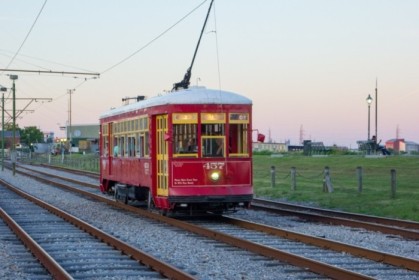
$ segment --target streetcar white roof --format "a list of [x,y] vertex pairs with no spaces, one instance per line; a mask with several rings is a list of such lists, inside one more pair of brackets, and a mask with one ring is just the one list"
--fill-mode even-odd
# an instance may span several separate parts
[[104,112],[99,118],[104,118],[141,109],[162,105],[183,104],[234,104],[251,105],[252,101],[244,96],[231,92],[220,90],[208,89],[201,86],[196,86],[173,92],[169,92],[159,96],[154,97],[138,102],[127,105]]

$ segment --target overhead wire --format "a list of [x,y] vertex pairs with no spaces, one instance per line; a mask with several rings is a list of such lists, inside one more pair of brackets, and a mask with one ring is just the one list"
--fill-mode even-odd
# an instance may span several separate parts
[[101,75],[111,70],[130,59],[138,53],[146,48],[164,35],[189,16],[199,8],[206,2],[209,0],[205,0],[176,22],[157,36],[134,52],[128,56],[112,66],[106,69],[101,72]]
[[[115,68],[130,59],[137,54],[146,48],[159,39],[167,33],[176,26],[187,18],[209,0],[205,0],[199,4],[185,15],[178,20],[150,41],[129,55],[120,61],[113,65],[100,72],[101,75]],[[17,52],[16,52],[6,68],[9,68],[12,63],[16,58],[27,39],[40,15],[44,7],[48,0],[45,1],[32,26],[25,39],[19,48]],[[82,82],[75,86],[74,89],[78,88],[91,79],[85,78]],[[39,59],[38,60],[50,62],[50,61]],[[26,56],[32,58],[34,57]],[[66,66],[68,65],[60,64]],[[21,55],[24,56],[26,55]],[[55,63],[58,64],[60,63]]]
[[214,21],[215,29],[214,33],[215,33],[216,48],[217,64],[218,76],[219,90],[221,90],[221,78],[220,67],[219,52],[218,39],[217,26],[215,6],[214,4],[214,12],[213,10],[214,16]]
[[[88,69],[83,68],[57,62],[45,59],[35,57],[20,53],[19,56],[21,57],[25,57],[31,59],[58,65],[75,69],[82,71],[89,72],[95,72],[95,71]],[[22,59],[19,60],[27,64],[38,67],[45,70],[51,70],[48,68],[44,67],[34,64],[31,63]],[[7,53],[13,53],[9,51],[4,49],[0,49],[0,52]],[[5,56],[10,56],[6,54],[1,54]]]
[[25,43],[32,31],[43,10],[47,2],[47,0],[45,0],[44,3],[41,8],[32,25],[25,38],[18,49],[9,63],[5,68],[6,69],[8,69],[13,62],[16,57],[19,53]]
[[[117,67],[123,63],[130,59],[143,50],[162,37],[176,26],[187,18],[209,0],[204,0],[194,8],[185,15],[178,20],[150,41],[135,51],[134,52],[117,63],[107,68],[100,73],[101,75]],[[46,4],[48,0],[45,0],[43,5],[29,31],[21,45],[14,55],[13,57],[6,68],[7,70],[16,58],[28,38],[34,27]],[[92,78],[86,78],[72,89],[76,89],[80,87],[89,80],[97,77]],[[58,100],[67,95],[67,93],[54,98],[54,100]],[[41,59],[37,60],[45,61],[49,62],[49,61]],[[26,57],[33,58],[33,57],[26,56]],[[61,64],[65,66],[67,65]],[[26,55],[21,55],[24,56]],[[76,78],[78,77],[73,77]]]

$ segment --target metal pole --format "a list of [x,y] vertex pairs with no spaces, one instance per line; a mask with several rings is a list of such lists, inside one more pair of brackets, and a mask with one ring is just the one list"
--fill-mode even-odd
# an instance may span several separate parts
[[358,182],[358,192],[360,193],[362,192],[363,178],[363,170],[361,166],[358,166],[356,169],[357,176]]
[[[378,99],[377,94],[378,96],[377,83],[377,78],[376,80],[375,97],[375,144],[377,144],[378,138],[377,126],[378,122]],[[378,146],[376,145],[375,145],[376,147]]]
[[370,138],[370,105],[368,102],[368,138],[367,138],[369,142]]
[[296,189],[296,167],[291,167],[291,188],[294,192]]
[[271,187],[275,187],[275,166],[271,166],[271,171],[270,169],[271,173]]
[[72,99],[71,94],[72,96],[73,90],[71,89],[68,90],[69,96],[69,127],[68,131],[69,135],[69,151],[70,157],[71,159],[72,141]]
[[2,95],[2,171],[4,171],[4,155],[5,157],[4,150],[4,139],[5,141],[4,132],[4,94],[5,88],[1,87]]
[[18,77],[17,75],[10,75],[10,79],[14,80],[13,81],[13,89],[12,87],[13,95],[13,113],[12,115],[13,119],[13,123],[12,130],[13,128],[12,147],[11,153],[13,176],[15,176],[16,166],[17,155],[16,154],[16,99],[15,80],[19,78]]

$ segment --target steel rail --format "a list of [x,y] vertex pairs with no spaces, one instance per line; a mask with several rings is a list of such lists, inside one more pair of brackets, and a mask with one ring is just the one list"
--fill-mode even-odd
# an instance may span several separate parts
[[411,229],[415,229],[419,230],[419,222],[381,217],[369,215],[353,213],[332,210],[293,204],[284,202],[262,199],[254,198],[252,204],[256,206],[263,205],[267,205],[281,208],[286,209],[312,212],[326,215],[359,220],[367,222],[375,223],[380,224],[401,227]]
[[340,252],[345,252],[355,256],[366,258],[378,262],[380,262],[398,267],[405,268],[410,270],[419,272],[419,260],[416,260],[400,256],[364,248],[336,241],[329,240],[299,233],[257,223],[246,221],[242,219],[234,218],[226,216],[223,216],[223,220],[227,223],[248,229],[263,232],[272,235],[293,240],[307,244],[310,244],[315,246]]
[[59,170],[62,171],[77,174],[86,176],[99,179],[99,173],[95,172],[87,171],[83,170],[79,170],[65,167],[47,164],[39,164],[39,166],[46,168]]
[[71,275],[59,264],[55,260],[34,240],[27,234],[25,230],[21,227],[0,207],[0,216],[5,222],[9,227],[29,250],[38,260],[53,277],[55,279],[73,279]]
[[252,208],[255,210],[261,210],[279,214],[284,215],[293,216],[297,216],[307,220],[314,221],[326,224],[341,225],[357,228],[363,228],[368,230],[381,232],[387,234],[399,235],[405,238],[415,240],[419,240],[419,231],[416,231],[407,229],[367,222],[349,219],[318,214],[293,210],[282,209],[274,206],[270,206],[264,205],[258,203],[252,204]]
[[67,221],[105,243],[115,248],[134,259],[171,279],[196,279],[193,276],[173,266],[163,262],[139,249],[135,248],[124,242],[91,225],[70,214],[63,211],[25,192],[14,187],[4,180],[0,179],[0,183],[10,190],[45,209]]
[[[273,201],[256,199],[252,203],[252,208],[256,210],[263,210],[278,213],[282,215],[296,215],[305,219],[328,224],[343,225],[351,227],[364,228],[368,230],[377,231],[388,234],[392,234],[415,240],[419,240],[419,232],[401,228],[379,224],[339,217],[327,216],[313,213],[290,210],[279,208],[277,203]],[[36,170],[20,166],[19,167],[30,171],[64,180],[93,188],[98,188],[98,186],[84,182]],[[306,209],[303,207],[298,208],[299,205],[283,204],[290,207],[296,206],[295,209]],[[346,217],[350,217],[351,213],[343,213]],[[364,215],[355,214],[355,217]],[[388,221],[392,219],[383,219]],[[327,213],[328,209],[323,212]],[[281,202],[279,205],[283,205]],[[337,212],[336,210],[331,212]]]
[[19,165],[19,168],[27,170],[33,172],[37,173],[54,178],[55,178],[69,182],[82,185],[83,186],[91,188],[99,189],[99,186],[97,185],[85,182],[70,178],[64,177],[59,175],[53,174],[47,172],[36,170]]
[[17,172],[34,178],[48,184],[52,184],[67,190],[78,193],[108,204],[117,208],[126,210],[154,220],[168,224],[196,234],[203,236],[240,248],[299,267],[309,270],[320,275],[323,275],[335,279],[374,279],[368,276],[314,260],[259,244],[216,231],[211,230],[195,225],[167,217],[145,210],[111,200],[102,196],[98,195],[59,183],[48,180],[44,178],[39,178],[31,174],[26,174],[21,171],[17,170]]

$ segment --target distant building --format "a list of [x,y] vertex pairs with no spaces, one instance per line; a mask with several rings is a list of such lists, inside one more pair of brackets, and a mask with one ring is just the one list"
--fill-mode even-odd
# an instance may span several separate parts
[[413,152],[419,152],[419,144],[412,141],[408,141],[404,142],[406,143],[406,152],[409,154]]
[[67,127],[67,136],[68,140],[72,139],[71,140],[72,147],[79,151],[94,152],[98,149],[99,141],[99,131],[100,127],[99,124],[87,124],[85,125],[74,125]]
[[419,152],[419,144],[416,143],[411,141],[405,141],[405,139],[391,139],[387,141],[386,141],[385,145],[387,149],[392,149],[395,153],[405,152],[409,154],[413,152]]
[[266,151],[272,152],[275,153],[287,152],[288,151],[288,147],[287,144],[283,143],[266,143],[254,142],[256,143],[252,143],[252,150],[257,152]]
[[[5,142],[4,146],[6,150],[7,149],[11,148],[13,141],[13,131],[4,131],[4,136]],[[20,133],[17,129],[15,132],[15,143],[17,146],[20,142]],[[3,131],[0,131],[0,144],[1,142]],[[1,149],[1,145],[0,147]]]
[[396,153],[405,152],[406,150],[405,140],[403,139],[389,139],[391,140],[387,140],[385,144],[386,149],[390,149],[394,151]]

